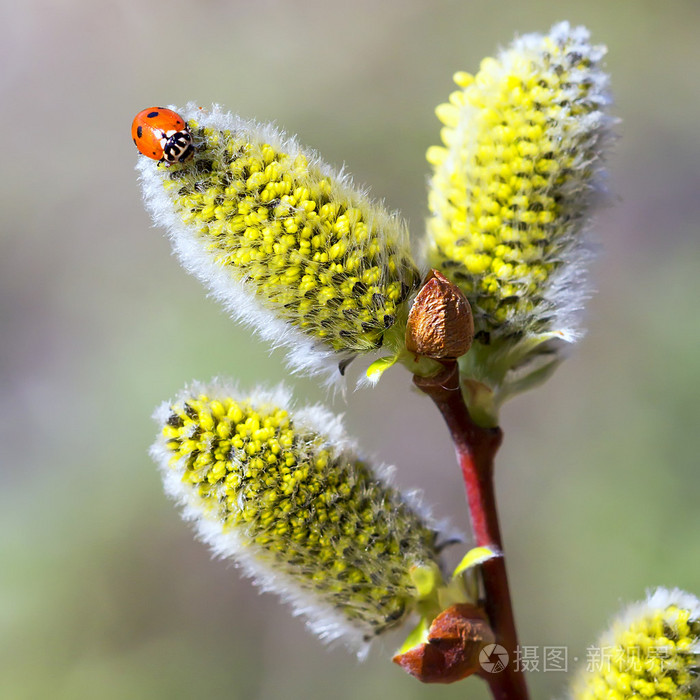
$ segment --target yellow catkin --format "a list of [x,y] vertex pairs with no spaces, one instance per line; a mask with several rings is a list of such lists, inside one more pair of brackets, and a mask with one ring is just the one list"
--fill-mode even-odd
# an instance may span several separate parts
[[[257,319],[254,311],[261,308],[298,331],[319,346],[336,353],[353,354],[375,350],[385,344],[388,329],[405,322],[407,299],[419,286],[420,276],[409,249],[405,226],[321,161],[269,126],[254,124],[214,110],[211,114],[190,106],[181,112],[192,132],[195,152],[191,161],[166,168],[144,158],[139,166],[147,199],[157,221],[166,221],[179,254],[186,246],[189,266],[239,318],[265,329],[266,318]],[[215,284],[208,279],[222,270],[228,273],[231,284],[255,300],[255,308],[240,313],[237,297],[229,297],[220,276]],[[273,330],[264,337],[283,342]]]
[[[255,560],[255,574],[262,568],[267,587],[280,588],[266,580],[280,575],[297,592],[306,593],[360,628],[367,639],[399,623],[415,607],[417,592],[409,571],[416,566],[437,567],[436,531],[406,503],[400,493],[379,479],[368,464],[335,445],[334,440],[295,420],[288,410],[267,400],[238,398],[214,388],[214,393],[187,392],[160,412],[161,434],[152,453],[170,476],[177,475],[176,497],[192,505],[187,517],[215,524],[214,535],[205,537],[219,552],[227,552],[227,538],[235,543],[233,557],[242,554]],[[322,415],[319,421],[327,425],[332,419]]]
[[687,593],[659,589],[647,601],[634,605],[624,614],[588,653],[592,652],[587,664],[588,668],[582,669],[575,678],[571,694],[572,700],[606,700],[610,698],[621,700],[636,700],[640,698],[652,698],[656,700],[694,700],[700,696],[698,677],[700,670],[700,605],[697,599]]
[[431,147],[427,156],[434,169],[429,191],[428,251],[430,264],[463,288],[472,306],[478,340],[483,342],[561,329],[556,324],[581,305],[581,294],[576,295],[583,270],[565,269],[579,263],[580,235],[600,168],[608,121],[603,111],[609,101],[605,89],[606,77],[599,66],[604,50],[589,44],[587,31],[557,24],[548,36],[530,35],[522,37],[496,59],[484,59],[476,76],[458,72],[454,78],[460,89],[451,95],[449,103],[438,106],[437,115],[444,125],[442,132],[443,147]]

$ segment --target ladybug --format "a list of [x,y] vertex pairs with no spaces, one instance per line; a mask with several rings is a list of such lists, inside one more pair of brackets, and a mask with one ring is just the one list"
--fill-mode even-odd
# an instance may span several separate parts
[[172,110],[161,107],[152,107],[143,110],[137,114],[132,123],[131,131],[133,140],[140,153],[147,157],[163,163],[167,166],[173,163],[183,163],[190,159],[194,152],[192,136],[185,122],[180,115]]

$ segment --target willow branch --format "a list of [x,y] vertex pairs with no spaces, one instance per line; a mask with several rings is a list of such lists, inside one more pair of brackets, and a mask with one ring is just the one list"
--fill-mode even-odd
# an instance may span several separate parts
[[[457,363],[452,361],[440,375],[429,378],[414,376],[414,383],[431,398],[443,416],[452,437],[466,489],[472,527],[477,546],[492,546],[503,552],[502,541],[496,507],[493,477],[495,455],[502,441],[501,428],[483,428],[474,423],[467,408],[460,387]],[[518,642],[504,558],[500,556],[485,562],[482,567],[485,602],[484,606],[497,641],[508,651],[510,662],[503,671],[496,673],[481,672],[481,676],[489,683],[494,700],[529,700],[524,674],[518,670],[515,662]]]

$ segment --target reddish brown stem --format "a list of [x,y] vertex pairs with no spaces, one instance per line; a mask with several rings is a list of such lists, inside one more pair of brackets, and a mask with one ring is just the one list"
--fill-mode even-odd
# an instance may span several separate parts
[[[477,546],[494,546],[503,551],[496,506],[493,478],[494,457],[502,441],[501,428],[483,428],[475,424],[471,418],[460,388],[457,362],[450,362],[439,376],[428,378],[414,376],[414,383],[433,400],[445,420],[453,440],[466,489],[472,527]],[[480,674],[489,684],[494,700],[529,700],[524,674],[519,671],[515,662],[518,643],[504,557],[500,556],[485,562],[482,566],[486,610],[497,642],[508,651],[510,662],[502,672],[494,673],[484,672]]]

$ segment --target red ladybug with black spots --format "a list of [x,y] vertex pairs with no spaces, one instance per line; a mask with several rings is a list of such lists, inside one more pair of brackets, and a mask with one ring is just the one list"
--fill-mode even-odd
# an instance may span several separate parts
[[140,153],[147,157],[163,163],[168,166],[174,163],[183,163],[190,159],[194,152],[192,136],[185,122],[180,115],[172,110],[161,107],[152,107],[143,110],[137,114],[132,123],[132,138]]

